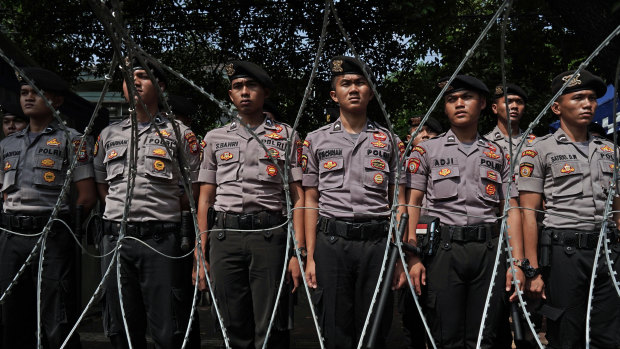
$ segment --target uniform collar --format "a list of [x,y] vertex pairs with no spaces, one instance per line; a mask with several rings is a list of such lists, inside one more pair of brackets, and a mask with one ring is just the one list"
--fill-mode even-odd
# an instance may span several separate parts
[[[41,133],[42,134],[47,134],[53,132],[58,129],[59,124],[58,120],[54,119],[53,119]],[[26,125],[28,126],[22,130],[17,132],[15,135],[17,137],[22,137],[30,132],[30,125]]]
[[[263,122],[253,131],[256,135],[268,132],[272,133],[273,132],[277,132],[276,122],[270,117],[263,113],[264,117]],[[252,136],[247,129],[241,123],[239,119],[236,116],[231,122],[228,127],[227,132],[236,132],[244,138],[248,138]]]
[[[375,122],[372,121],[367,119],[366,125],[364,127],[360,133],[360,134],[366,132],[374,132],[379,131],[379,129]],[[343,127],[341,122],[341,118],[339,117],[332,125],[330,131],[330,133],[336,133],[343,132]]]
[[[554,132],[553,137],[560,143],[573,143],[569,137],[566,134],[563,129],[559,128]],[[596,141],[596,138],[594,137],[588,132],[588,142],[592,141],[592,140]]]
[[[162,112],[155,114],[155,115],[151,121],[159,126],[164,124],[168,120]],[[122,120],[119,124],[122,128],[127,128],[131,126],[131,118],[129,117],[127,118]]]
[[[494,129],[489,133],[491,140],[495,140],[494,141],[498,140],[507,139],[508,137],[503,134],[497,125],[496,125]],[[519,131],[518,136],[517,136],[512,139],[516,138],[520,138],[522,136],[523,132],[523,130],[519,128]]]

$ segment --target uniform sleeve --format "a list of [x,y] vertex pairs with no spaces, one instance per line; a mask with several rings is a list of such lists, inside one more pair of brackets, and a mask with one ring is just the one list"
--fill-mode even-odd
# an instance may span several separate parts
[[536,143],[531,146],[529,146],[522,152],[519,166],[518,187],[518,191],[527,191],[539,193],[543,193],[544,188],[545,170],[543,166],[541,158],[544,157],[544,154],[539,154],[540,143]]
[[510,160],[506,159],[505,152],[500,146],[502,152],[501,157],[503,160],[503,165],[501,174],[502,178],[502,190],[499,197],[503,200],[507,198],[518,198],[518,192],[516,182],[510,187],[510,192],[507,196],[508,190],[508,186],[511,180],[510,175]]
[[212,138],[209,132],[203,139],[204,144],[202,160],[200,166],[197,182],[213,184],[216,184],[217,163],[215,159],[215,154],[214,154]]
[[314,154],[313,147],[313,138],[309,135],[303,143],[302,160],[302,166],[303,174],[302,185],[308,187],[318,187],[318,169],[317,160]]
[[297,132],[296,131],[293,135],[292,149],[289,155],[289,164],[290,168],[289,173],[289,182],[293,182],[302,181],[302,177],[303,175],[301,165],[302,161],[303,149],[303,142],[301,141]]
[[194,132],[191,129],[187,128],[183,131],[182,149],[187,155],[188,164],[190,177],[193,182],[198,180],[200,165],[201,147]]
[[5,164],[4,157],[4,153],[1,141],[0,144],[0,187],[2,187],[2,185],[4,182],[4,177],[5,169],[4,171]]
[[[392,157],[389,166],[390,170],[389,179],[389,184],[395,184],[396,182],[397,171],[399,166],[402,166],[403,162],[401,160],[404,155],[404,148],[405,146],[398,136],[395,136],[395,144],[397,144],[397,149],[392,153]],[[400,174],[399,183],[404,184],[406,180],[406,176],[405,171],[401,170]]]
[[105,153],[105,151],[99,148],[103,144],[101,135],[99,135],[95,143],[93,153],[93,164],[95,179],[96,183],[108,183],[105,179],[107,175],[106,168],[103,162]]
[[429,172],[428,157],[426,149],[419,145],[413,148],[411,154],[406,163],[406,168],[407,188],[415,189],[426,192]]
[[77,155],[77,161],[73,173],[73,182],[77,182],[84,179],[95,177],[93,166],[93,146],[92,137],[89,136],[85,137],[82,145],[80,148],[81,139],[81,135],[73,135],[71,148],[72,150],[72,156]]

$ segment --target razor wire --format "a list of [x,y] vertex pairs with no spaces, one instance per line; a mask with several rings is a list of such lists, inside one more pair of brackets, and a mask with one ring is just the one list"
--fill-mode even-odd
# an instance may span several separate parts
[[[612,125],[614,130],[613,134],[614,152],[614,166],[612,188],[616,185],[615,189],[618,190],[617,186],[618,180],[618,150],[617,119],[618,90],[620,74],[620,57],[618,61],[614,81],[614,94],[612,110],[613,121]],[[613,262],[610,258],[610,253],[608,243],[608,239],[604,239],[604,248],[606,260],[612,281],[618,295],[620,298],[620,282],[616,279],[617,272],[613,268]],[[616,226],[616,230],[617,232],[620,227]],[[613,215],[613,211],[609,213]]]

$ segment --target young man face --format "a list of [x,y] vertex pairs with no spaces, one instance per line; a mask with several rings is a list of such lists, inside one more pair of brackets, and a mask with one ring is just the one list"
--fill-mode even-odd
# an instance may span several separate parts
[[581,90],[560,96],[553,104],[551,108],[553,113],[559,117],[566,124],[572,126],[587,127],[592,120],[597,106],[596,93],[592,90]]
[[517,95],[513,95],[509,94],[507,97],[508,101],[509,112],[506,112],[506,105],[504,97],[497,98],[491,107],[494,114],[496,114],[498,118],[502,123],[506,124],[508,121],[508,114],[509,114],[511,123],[518,123],[522,117],[524,113],[525,107],[525,101],[521,96]]
[[[22,85],[20,89],[20,104],[24,113],[27,117],[34,118],[51,115],[51,111],[46,104],[44,99],[36,93],[33,87],[26,85]],[[55,109],[59,108],[65,99],[63,97],[54,93],[44,91],[44,95],[50,102]]]
[[[414,146],[419,144],[429,139],[438,135],[438,133],[434,131],[427,126],[423,125],[421,130],[420,131],[416,136],[412,143]],[[407,141],[409,141],[411,137],[411,134],[418,128],[413,126],[410,130],[410,132],[407,136]]]
[[[133,97],[137,108],[142,108],[142,103],[143,103],[147,106],[157,105],[158,101],[158,95],[157,88],[149,77],[147,72],[141,68],[133,71],[134,85],[142,101],[141,103],[137,95]],[[123,92],[126,100],[129,101],[130,93],[126,80],[123,83]],[[166,86],[164,82],[159,82],[159,87],[164,91]]]
[[486,99],[477,92],[469,90],[462,90],[445,96],[444,97],[445,106],[444,109],[446,115],[447,115],[451,125],[457,127],[468,127],[472,125],[477,125],[481,111],[486,107]]
[[14,115],[9,114],[5,114],[2,119],[2,127],[4,135],[7,136],[11,134],[22,130],[28,125],[27,121],[21,118]]
[[240,77],[242,78],[237,78],[231,81],[231,89],[228,91],[229,97],[238,110],[241,115],[249,115],[262,112],[264,101],[269,95],[269,90],[265,89],[259,82],[250,77]]
[[365,112],[369,103],[374,96],[367,80],[363,75],[353,74],[344,74],[346,75],[337,76],[333,82],[333,90],[329,92],[333,101],[339,104],[340,109],[350,112]]

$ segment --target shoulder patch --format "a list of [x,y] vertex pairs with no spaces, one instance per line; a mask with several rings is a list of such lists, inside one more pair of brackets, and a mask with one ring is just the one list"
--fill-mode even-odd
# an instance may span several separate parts
[[424,154],[426,153],[426,150],[422,147],[418,145],[416,146],[411,150],[417,152],[423,155]]
[[524,157],[526,156],[533,157],[537,156],[539,154],[536,151],[532,150],[526,150],[522,152],[521,156]]

